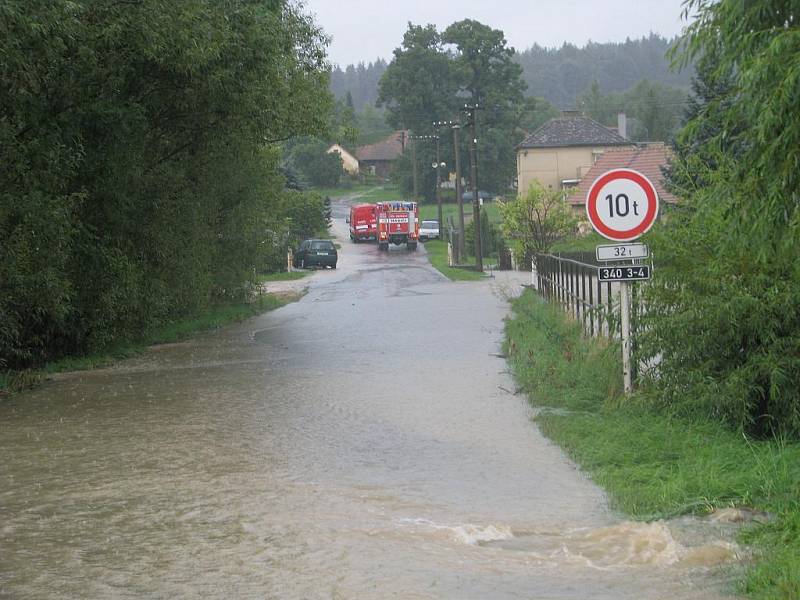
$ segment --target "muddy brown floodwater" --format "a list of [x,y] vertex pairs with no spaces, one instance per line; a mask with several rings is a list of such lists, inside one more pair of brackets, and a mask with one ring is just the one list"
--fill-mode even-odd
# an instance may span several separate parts
[[0,597],[19,599],[61,598],[492,599],[714,599],[727,597],[736,548],[726,527],[688,518],[670,523],[632,524],[608,509],[606,496],[536,430],[523,397],[507,393],[515,388],[499,352],[508,307],[503,291],[517,291],[519,280],[449,283],[427,265],[424,250],[379,252],[373,245],[342,242],[340,269],[314,274],[309,292],[299,303],[188,342],[162,347],[113,368],[60,376],[36,391],[0,402]]

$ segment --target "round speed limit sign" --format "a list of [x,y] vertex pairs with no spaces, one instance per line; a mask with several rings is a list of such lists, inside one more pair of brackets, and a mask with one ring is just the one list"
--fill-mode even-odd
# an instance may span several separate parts
[[658,212],[658,194],[652,182],[642,174],[634,170],[621,168],[609,171],[601,175],[592,183],[587,196],[586,204],[587,216],[594,229],[603,236],[613,241],[630,241],[636,239],[650,229],[655,222]]

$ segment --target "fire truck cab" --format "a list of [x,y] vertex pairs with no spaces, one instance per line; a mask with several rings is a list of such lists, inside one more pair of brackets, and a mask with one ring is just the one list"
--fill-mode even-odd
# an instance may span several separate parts
[[380,250],[388,250],[389,244],[400,245],[405,243],[408,250],[416,250],[419,235],[419,220],[417,203],[409,201],[390,201],[376,203],[377,233],[378,246]]

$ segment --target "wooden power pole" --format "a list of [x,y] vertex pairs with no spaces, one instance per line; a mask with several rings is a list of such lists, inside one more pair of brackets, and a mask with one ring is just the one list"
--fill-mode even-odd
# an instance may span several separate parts
[[465,235],[464,209],[463,204],[463,192],[461,184],[461,171],[460,158],[459,135],[460,126],[457,122],[452,125],[454,140],[455,173],[456,175],[456,193],[459,216],[459,243],[458,252],[459,260],[462,262],[466,252]]
[[481,230],[480,211],[480,205],[477,181],[477,124],[476,119],[479,106],[476,104],[472,105],[465,105],[464,109],[469,115],[469,121],[472,136],[470,144],[470,172],[471,186],[473,198],[473,216],[475,247],[475,269],[480,272],[483,272]]
[[438,216],[440,237],[444,237],[442,235],[444,229],[443,216],[441,192],[441,181],[440,168],[442,164],[441,162],[440,149],[440,138],[438,134],[438,128],[436,137],[435,135],[436,143],[436,161],[435,165],[436,175],[436,186],[435,193],[438,209]]
[[416,153],[417,141],[417,136],[409,136],[410,140],[412,140],[411,147],[412,161],[413,183],[413,200],[417,202],[418,196],[418,186],[417,163]]

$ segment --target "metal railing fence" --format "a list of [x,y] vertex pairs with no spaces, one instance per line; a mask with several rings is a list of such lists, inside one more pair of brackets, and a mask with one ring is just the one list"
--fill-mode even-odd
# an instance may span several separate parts
[[585,261],[586,256],[580,256],[581,260],[561,255],[537,254],[534,258],[532,268],[532,285],[544,299],[559,305],[577,321],[581,323],[586,335],[616,337],[620,328],[619,301],[619,284],[599,281],[597,275],[597,265]]

